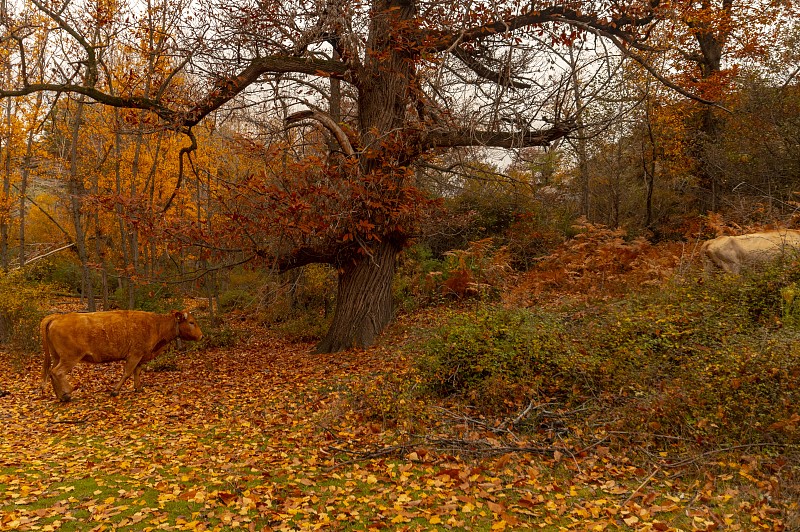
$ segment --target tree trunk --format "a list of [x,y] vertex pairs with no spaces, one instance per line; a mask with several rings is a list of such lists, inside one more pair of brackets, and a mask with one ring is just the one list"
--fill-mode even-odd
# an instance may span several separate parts
[[656,141],[652,126],[653,124],[653,119],[651,111],[652,102],[649,94],[649,83],[647,89],[647,97],[645,103],[645,107],[647,140],[642,142],[642,163],[645,180],[646,191],[645,206],[645,215],[644,226],[649,230],[653,230],[653,213],[652,204],[654,188],[656,168]]
[[20,269],[26,265],[26,253],[25,249],[26,243],[26,227],[27,205],[26,205],[28,181],[30,172],[30,166],[32,162],[32,147],[34,135],[32,127],[28,134],[25,156],[23,160],[19,190],[19,231],[18,235],[19,243],[19,252],[18,257]]
[[590,175],[588,151],[588,144],[586,136],[586,130],[584,126],[583,113],[585,108],[582,96],[582,85],[578,77],[578,71],[577,60],[571,47],[569,51],[570,56],[572,89],[576,111],[575,115],[576,125],[576,130],[578,134],[576,147],[576,154],[578,158],[579,180],[581,187],[580,213],[588,222],[590,219]]
[[396,244],[384,240],[371,255],[367,256],[356,264],[345,268],[339,274],[336,306],[332,323],[325,337],[316,347],[315,353],[331,353],[353,348],[362,348],[372,345],[377,337],[393,318],[394,312],[392,293],[392,282],[396,267],[396,258],[400,249]]
[[86,234],[83,222],[83,198],[85,194],[84,183],[78,165],[78,148],[79,136],[85,102],[85,97],[81,96],[77,101],[77,105],[73,119],[70,152],[70,167],[68,184],[71,203],[72,218],[75,232],[75,242],[82,270],[82,299],[85,295],[88,310],[92,312],[97,310],[86,242]]
[[[6,113],[6,132],[4,157],[3,188],[3,200],[6,201],[10,199],[11,180],[11,154],[12,144],[11,140],[12,136],[12,102],[9,98],[7,102]],[[0,261],[3,271],[8,271],[9,265],[9,233],[10,211],[0,220]]]
[[[719,205],[719,183],[714,169],[709,159],[710,147],[720,139],[720,120],[713,106],[704,106],[701,112],[700,136],[695,146],[695,155],[698,165],[697,171],[701,188],[711,197],[703,198],[704,204],[704,210],[716,211]],[[721,72],[723,52],[730,33],[729,29],[722,29],[715,33],[705,25],[693,27],[700,53],[695,60],[699,68],[701,79],[706,83]],[[721,9],[714,15],[717,20],[730,20],[733,0],[724,0]]]
[[[25,248],[26,244],[26,225],[27,207],[26,203],[28,190],[28,184],[32,163],[33,165],[33,146],[37,129],[31,124],[27,134],[25,154],[21,170],[21,174],[19,190],[19,262],[20,268],[24,266],[27,260]],[[42,104],[43,96],[40,92],[36,97],[33,116],[38,116]]]

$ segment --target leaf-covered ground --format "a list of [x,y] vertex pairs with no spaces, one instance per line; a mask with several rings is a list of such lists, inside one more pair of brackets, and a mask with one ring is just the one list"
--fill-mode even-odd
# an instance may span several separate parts
[[601,440],[587,449],[543,450],[539,452],[501,452],[505,445],[524,447],[532,442],[464,429],[462,436],[490,450],[481,458],[467,456],[454,445],[449,452],[441,444],[459,431],[433,434],[431,427],[392,427],[358,412],[359,393],[381,387],[382,375],[405,375],[406,363],[393,347],[323,356],[310,355],[310,345],[283,342],[258,332],[235,348],[198,350],[178,357],[173,371],[145,372],[145,391],[134,393],[129,382],[117,399],[106,393],[121,371],[119,364],[77,367],[70,379],[79,386],[71,404],[58,404],[51,395],[39,399],[39,359],[15,370],[8,355],[0,355],[0,389],[9,393],[0,399],[0,530],[558,530],[789,530],[798,503],[779,498],[780,477],[767,473],[761,457],[719,454],[677,469],[660,468],[657,456],[648,464]]

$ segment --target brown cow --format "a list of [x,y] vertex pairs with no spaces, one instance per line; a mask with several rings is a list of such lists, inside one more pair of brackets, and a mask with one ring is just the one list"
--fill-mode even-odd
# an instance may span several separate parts
[[774,230],[737,236],[722,236],[705,242],[702,246],[700,251],[707,275],[716,267],[729,273],[739,275],[744,267],[762,263],[787,253],[796,253],[800,247],[800,231],[794,230]]
[[[66,377],[78,362],[101,363],[126,360],[122,377],[110,393],[116,397],[127,379],[133,374],[135,391],[141,389],[141,370],[143,365],[163,352],[167,345],[177,338],[190,341],[202,339],[202,332],[194,317],[187,311],[174,311],[168,314],[157,314],[141,311],[109,311],[103,312],[56,314],[45,317],[40,325],[44,356],[41,391],[45,395],[48,375],[51,379],[56,397],[62,401],[70,401],[73,388]],[[52,356],[54,367],[50,370]]]

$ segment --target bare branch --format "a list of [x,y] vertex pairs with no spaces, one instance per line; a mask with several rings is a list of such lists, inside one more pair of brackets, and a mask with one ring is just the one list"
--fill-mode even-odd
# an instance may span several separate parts
[[423,142],[430,148],[435,148],[465,146],[481,146],[503,148],[514,148],[536,146],[547,146],[552,142],[569,134],[575,129],[573,124],[564,122],[550,128],[538,131],[514,132],[463,130],[456,130],[448,131],[438,130],[430,132]]
[[512,80],[510,74],[503,72],[504,73],[495,72],[485,66],[479,61],[475,55],[460,47],[454,47],[452,53],[468,67],[480,77],[496,83],[502,86],[506,86],[519,89],[530,88],[532,85]]
[[312,119],[321,123],[335,138],[345,155],[349,157],[353,156],[355,152],[346,134],[338,124],[328,114],[316,109],[309,109],[289,115],[286,119],[287,125],[295,124],[303,120]]
[[439,32],[438,39],[428,31],[420,36],[429,39],[433,37],[436,44],[432,47],[436,51],[446,51],[455,41],[468,42],[475,41],[488,36],[511,32],[527,27],[552,22],[559,22],[580,27],[591,27],[606,34],[617,36],[631,45],[635,45],[636,41],[634,35],[622,29],[627,26],[639,27],[652,23],[653,15],[635,19],[631,18],[618,18],[605,23],[595,16],[581,13],[562,5],[558,5],[539,10],[534,9],[526,13],[503,20],[499,20],[468,29],[457,34],[450,32]]
[[183,132],[189,137],[191,144],[188,146],[182,147],[179,153],[179,173],[175,188],[161,212],[164,213],[168,210],[182,185],[184,170],[184,156],[188,157],[191,163],[191,153],[196,150],[198,146],[196,137],[189,127]]

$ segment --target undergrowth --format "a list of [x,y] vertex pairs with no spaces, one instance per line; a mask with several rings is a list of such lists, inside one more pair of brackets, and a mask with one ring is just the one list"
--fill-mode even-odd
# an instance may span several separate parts
[[[0,273],[0,343],[13,352],[15,357],[21,357],[26,352],[37,350],[39,345],[39,323],[46,313],[39,305],[41,294],[49,292],[53,287],[28,280],[21,270]],[[22,357],[15,363],[22,363]]]
[[466,311],[453,312],[443,326],[431,329],[416,353],[416,369],[426,390],[440,396],[453,396],[487,414],[522,406],[531,397],[545,397],[573,406],[592,400],[602,406],[593,413],[612,430],[666,434],[702,444],[797,443],[800,439],[800,419],[795,406],[800,400],[800,347],[796,303],[792,297],[800,272],[772,268],[749,276],[713,279],[704,283],[676,281],[620,299],[575,303],[554,309],[507,309],[480,302]]

